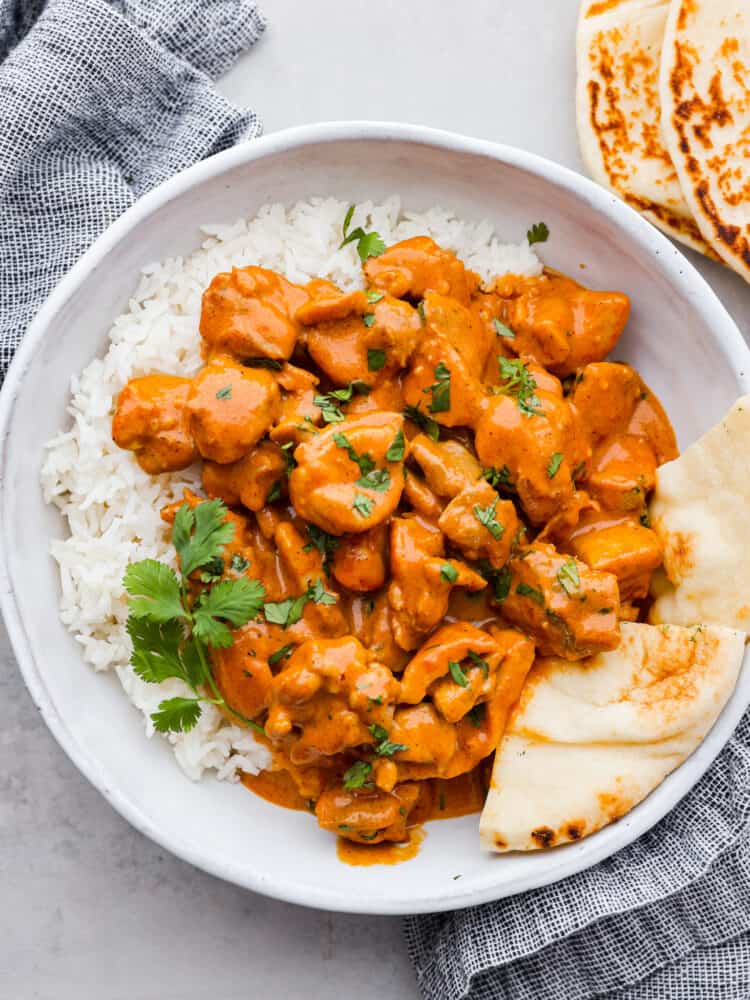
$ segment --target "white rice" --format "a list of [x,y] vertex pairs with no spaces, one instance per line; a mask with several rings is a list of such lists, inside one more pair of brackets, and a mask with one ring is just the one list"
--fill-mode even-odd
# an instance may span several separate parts
[[[361,266],[354,244],[338,249],[347,203],[316,197],[286,210],[280,203],[264,206],[253,220],[202,227],[207,240],[187,258],[173,258],[145,267],[128,309],[112,325],[109,351],[71,379],[70,427],[49,442],[41,478],[46,500],[58,506],[67,522],[69,535],[53,541],[50,550],[59,564],[61,581],[60,618],[82,647],[84,659],[97,671],[115,670],[129,699],[143,713],[147,735],[155,732],[149,716],[162,699],[190,692],[175,679],[156,685],[144,683],[129,665],[130,645],[126,631],[127,605],[121,581],[128,562],[148,557],[176,564],[159,511],[165,504],[181,498],[184,486],[200,487],[200,470],[197,466],[179,473],[150,476],[141,470],[132,453],[118,449],[111,439],[111,418],[118,393],[130,378],[158,370],[191,377],[200,366],[199,312],[202,292],[217,272],[251,263],[280,271],[296,283],[324,276],[346,290],[363,286]],[[439,207],[421,214],[402,211],[397,196],[381,204],[360,203],[351,224],[377,230],[387,244],[424,233],[451,250],[484,278],[507,272],[534,275],[541,272],[541,264],[529,246],[500,244],[489,223],[467,224]],[[215,769],[217,778],[237,780],[239,769],[255,773],[269,763],[268,751],[246,730],[226,722],[215,707],[205,704],[199,724],[190,733],[167,736],[186,775],[197,780],[206,769]]]

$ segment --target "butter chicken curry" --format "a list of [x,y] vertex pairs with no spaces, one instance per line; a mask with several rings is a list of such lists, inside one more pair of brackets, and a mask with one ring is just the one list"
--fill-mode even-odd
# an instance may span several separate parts
[[[407,840],[407,828],[429,816],[453,815],[481,808],[491,759],[535,656],[557,655],[575,661],[618,646],[620,620],[636,620],[663,552],[645,513],[657,466],[678,455],[673,430],[658,400],[629,365],[603,360],[617,343],[629,315],[629,300],[621,293],[592,291],[553,271],[534,278],[505,275],[485,285],[452,253],[424,236],[364,255],[365,290],[345,292],[323,279],[299,287],[273,271],[251,266],[216,275],[203,297],[200,327],[206,364],[192,380],[159,373],[131,380],[120,395],[113,423],[113,439],[152,474],[182,469],[201,459],[205,494],[222,500],[234,531],[221,559],[197,584],[246,577],[262,583],[263,609],[232,633],[233,644],[207,648],[212,681],[233,717],[251,721],[273,753],[272,769],[244,780],[256,792],[279,803],[314,810],[320,826],[360,844]],[[198,506],[204,499],[188,492],[184,504]],[[162,512],[174,521],[177,505]]]

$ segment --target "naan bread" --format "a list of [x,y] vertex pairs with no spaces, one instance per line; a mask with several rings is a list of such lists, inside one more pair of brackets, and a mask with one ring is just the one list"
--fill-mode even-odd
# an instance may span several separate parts
[[623,622],[620,647],[585,661],[540,660],[535,664],[496,755],[491,786],[479,824],[482,846],[495,851],[532,850],[581,839],[620,817],[642,800],[700,744],[733,692],[744,653],[744,634],[730,629],[705,626],[690,629]]
[[750,281],[750,5],[747,0],[673,0],[665,32],[660,81],[663,132],[686,200],[702,234],[725,262]]
[[577,38],[577,121],[582,156],[591,176],[598,182],[611,189],[669,235],[704,253],[710,251],[685,202],[675,169],[661,135],[658,86],[661,49],[670,0],[583,0],[579,14]]
[[682,456],[658,468],[654,497],[650,507],[651,521],[664,546],[664,574],[655,577],[653,588],[656,598],[650,613],[652,623],[668,622],[680,625],[691,625],[698,622],[726,625],[750,633],[750,395],[737,401],[724,419],[684,452]]

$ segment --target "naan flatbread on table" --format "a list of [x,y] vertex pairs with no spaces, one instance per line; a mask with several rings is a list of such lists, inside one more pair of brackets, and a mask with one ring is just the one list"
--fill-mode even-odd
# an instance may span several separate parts
[[724,419],[677,458],[657,469],[656,486],[650,509],[651,521],[664,546],[664,570],[655,577],[652,588],[656,598],[650,612],[650,622],[689,625],[697,623],[721,624],[750,633],[750,396],[744,396],[737,401]]
[[623,622],[620,647],[585,661],[572,662],[554,658],[537,660],[496,754],[491,786],[479,824],[482,846],[493,851],[534,850],[581,839],[627,813],[693,752],[711,728],[734,689],[744,654],[744,633],[706,625],[692,629]]
[[660,80],[663,133],[687,203],[702,234],[723,261],[750,281],[750,5],[747,0],[672,0],[665,32]]
[[611,189],[666,233],[696,250],[714,256],[699,229],[684,198],[676,172],[661,134],[658,84],[662,44],[670,0],[584,0],[580,8],[577,36],[577,122],[582,155],[588,171],[597,182]]

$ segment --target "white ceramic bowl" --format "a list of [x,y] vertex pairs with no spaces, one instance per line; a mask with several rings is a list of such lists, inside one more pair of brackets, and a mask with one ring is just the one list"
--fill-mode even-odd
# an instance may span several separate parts
[[6,623],[27,687],[62,748],[116,809],[138,829],[170,851],[217,876],[282,899],[328,909],[377,913],[427,912],[468,906],[555,881],[609,856],[651,827],[693,786],[723,746],[750,700],[750,672],[746,663],[736,691],[701,748],[625,819],[576,844],[528,855],[489,856],[478,849],[477,816],[431,823],[417,858],[395,867],[352,868],[337,861],[334,840],[307,815],[277,808],[232,784],[187,781],[162,741],[144,739],[141,716],[129,705],[114,676],[97,676],[85,664],[57,617],[59,582],[47,543],[64,530],[58,515],[44,504],[38,481],[43,445],[66,421],[69,378],[104,349],[107,329],[133,292],[141,265],[167,256],[188,253],[200,243],[199,224],[252,216],[262,203],[329,195],[354,201],[400,193],[405,206],[419,211],[437,203],[473,220],[488,218],[508,241],[522,239],[530,223],[545,220],[552,236],[540,249],[545,262],[596,287],[622,289],[632,297],[633,315],[616,355],[635,364],[665,404],[684,447],[720,417],[739,393],[750,391],[750,355],[738,331],[704,280],[669,241],[615,197],[569,170],[519,150],[414,126],[367,123],[336,123],[292,129],[232,149],[179,174],[141,200],[110,227],[58,286],[29,328],[0,396],[0,594]]

